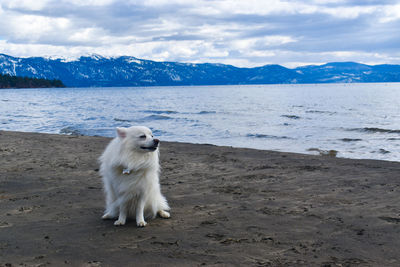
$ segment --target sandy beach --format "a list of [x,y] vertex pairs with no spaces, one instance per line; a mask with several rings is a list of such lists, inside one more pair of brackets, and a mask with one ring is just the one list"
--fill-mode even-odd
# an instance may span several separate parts
[[161,188],[171,207],[171,218],[149,220],[146,228],[137,228],[134,220],[121,227],[114,226],[112,221],[101,221],[104,201],[97,160],[110,139],[102,137],[72,136],[0,131],[0,266],[196,266],[200,265],[225,266],[400,266],[400,163],[371,160],[354,160],[329,157],[183,143],[161,142]]

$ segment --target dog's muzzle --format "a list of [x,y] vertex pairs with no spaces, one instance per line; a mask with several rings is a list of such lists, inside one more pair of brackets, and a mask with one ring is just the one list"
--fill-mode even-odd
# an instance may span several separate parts
[[151,151],[155,151],[158,147],[160,141],[157,139],[153,139],[153,145],[151,146],[141,146],[141,149]]

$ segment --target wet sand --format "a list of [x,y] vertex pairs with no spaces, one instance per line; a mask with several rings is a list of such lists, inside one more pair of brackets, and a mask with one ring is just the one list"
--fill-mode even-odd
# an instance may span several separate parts
[[181,143],[162,142],[160,150],[162,170],[161,181],[162,190],[171,205],[171,218],[149,220],[146,228],[137,228],[134,219],[121,227],[114,226],[112,221],[101,221],[104,200],[97,159],[110,139],[101,137],[69,136],[0,131],[0,266],[149,266],[243,265],[251,266],[400,266],[400,162],[340,159],[330,157]]

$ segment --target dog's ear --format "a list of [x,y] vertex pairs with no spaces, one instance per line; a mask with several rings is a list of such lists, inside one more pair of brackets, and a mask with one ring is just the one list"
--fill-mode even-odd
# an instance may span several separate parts
[[118,127],[117,126],[117,131],[118,137],[120,137],[122,139],[126,137],[127,133],[126,128]]

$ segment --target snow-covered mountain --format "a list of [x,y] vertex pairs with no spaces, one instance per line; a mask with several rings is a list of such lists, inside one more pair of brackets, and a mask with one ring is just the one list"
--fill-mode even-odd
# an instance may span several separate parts
[[0,73],[21,76],[61,80],[66,86],[73,87],[100,86],[153,86],[176,85],[221,85],[246,84],[318,83],[353,82],[400,82],[400,65],[377,65],[373,66],[350,62],[338,63],[330,63],[318,66],[305,66],[291,69],[278,65],[269,65],[253,68],[239,68],[229,65],[207,63],[203,64],[195,64],[171,62],[158,62],[125,56],[119,57],[106,58],[98,55],[84,56],[74,60],[38,57],[20,58],[0,54]]

